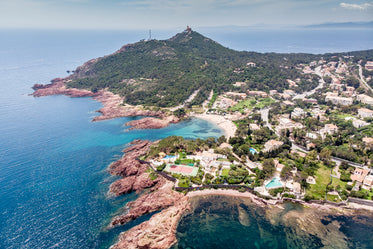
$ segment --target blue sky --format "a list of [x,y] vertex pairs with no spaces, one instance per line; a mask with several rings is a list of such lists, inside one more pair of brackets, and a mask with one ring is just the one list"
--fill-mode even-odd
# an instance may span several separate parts
[[373,0],[250,0],[0,0],[0,28],[34,28],[75,29],[163,29],[184,27],[188,24],[194,28],[203,27],[236,25],[243,26],[258,26],[299,25],[316,24],[328,22],[342,22],[373,21]]

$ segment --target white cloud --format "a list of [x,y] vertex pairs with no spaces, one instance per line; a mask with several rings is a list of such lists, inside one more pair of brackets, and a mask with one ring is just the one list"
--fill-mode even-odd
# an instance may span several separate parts
[[365,10],[373,7],[373,4],[372,3],[356,4],[344,3],[340,3],[340,5],[342,8],[356,10]]

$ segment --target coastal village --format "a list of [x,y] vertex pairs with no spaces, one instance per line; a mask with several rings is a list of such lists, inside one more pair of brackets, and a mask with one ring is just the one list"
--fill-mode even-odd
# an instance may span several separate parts
[[[55,79],[48,85],[34,84],[34,97],[63,94],[76,97],[93,97],[104,105],[99,111],[102,115],[94,117],[93,121],[97,121],[121,117],[146,116],[124,124],[127,129],[159,129],[188,118],[198,118],[210,121],[223,130],[225,135],[218,137],[188,139],[178,136],[170,136],[157,141],[135,140],[124,149],[124,155],[108,167],[109,173],[119,177],[110,186],[109,193],[117,196],[132,192],[140,194],[136,200],[126,203],[126,207],[110,221],[108,228],[126,224],[150,213],[151,218],[133,227],[120,235],[118,241],[110,248],[169,248],[177,242],[176,230],[183,215],[192,209],[191,199],[198,196],[221,195],[246,198],[258,207],[262,207],[265,217],[273,209],[268,206],[284,209],[282,205],[286,200],[316,209],[326,217],[331,213],[343,216],[354,215],[364,209],[373,211],[373,173],[372,168],[373,150],[373,62],[359,52],[355,57],[349,53],[320,56],[312,55],[315,60],[296,55],[273,55],[249,53],[240,56],[193,31],[189,28],[167,41],[141,41],[135,45],[141,47],[148,46],[151,56],[156,57],[156,62],[174,60],[177,48],[192,45],[193,49],[199,47],[198,55],[210,49],[212,54],[218,51],[226,59],[193,61],[195,68],[164,65],[160,77],[172,72],[172,76],[159,80],[146,77],[120,78],[128,75],[122,69],[116,72],[116,80],[106,79],[110,74],[94,69],[95,63],[108,68],[116,68],[118,61],[108,56],[87,62],[67,77]],[[326,245],[335,245],[328,239],[328,229],[323,220],[312,215],[296,213],[293,222],[300,230],[309,232],[308,226],[312,223],[314,234],[308,233],[301,239],[326,234],[322,241]],[[204,88],[197,84],[199,80],[211,80],[222,70],[220,88]],[[132,55],[132,60],[139,61],[137,53],[131,54],[131,45],[126,45],[113,55],[123,53]],[[228,58],[245,58],[245,62],[237,68],[238,60],[231,61],[232,68],[225,68]],[[84,78],[92,70],[103,78]],[[194,85],[182,90],[186,80],[194,79]],[[160,87],[156,95],[145,91],[147,87],[154,89]],[[149,65],[142,70],[146,72],[155,64],[151,59]],[[182,72],[175,81],[175,67]],[[210,71],[203,71],[215,62],[215,67]],[[125,70],[133,70],[137,73],[138,69],[128,66]],[[193,70],[201,70],[200,74],[194,74]],[[311,61],[306,63],[293,63],[297,61]],[[340,243],[348,244],[343,238]]]
[[[171,153],[161,150],[157,155],[148,158],[154,171],[167,173],[175,179],[175,189],[199,190],[208,187],[223,188],[227,186],[234,186],[240,191],[252,190],[259,196],[269,199],[291,198],[305,200],[324,200],[338,203],[346,202],[348,198],[361,198],[371,200],[373,196],[373,171],[371,167],[373,139],[373,101],[371,88],[367,82],[371,81],[372,62],[368,61],[361,65],[361,61],[354,63],[352,57],[333,57],[331,61],[321,60],[312,62],[308,65],[299,64],[298,68],[303,72],[305,79],[309,75],[319,75],[318,85],[309,92],[297,92],[297,83],[303,79],[287,80],[288,88],[281,92],[270,90],[268,92],[245,89],[246,82],[234,82],[237,91],[226,92],[215,97],[213,91],[209,99],[203,104],[203,108],[189,108],[189,116],[211,120],[225,131],[225,135],[216,140],[202,141],[203,146],[197,146],[195,151],[185,151],[182,146]],[[253,62],[248,62],[246,66],[252,68],[257,65]],[[234,72],[239,73],[241,69]]]

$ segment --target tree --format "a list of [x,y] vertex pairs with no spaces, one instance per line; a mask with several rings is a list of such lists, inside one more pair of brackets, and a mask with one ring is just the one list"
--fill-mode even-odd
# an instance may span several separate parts
[[321,160],[323,161],[325,165],[329,165],[330,163],[332,151],[326,147],[322,149],[319,155]]
[[275,171],[275,167],[273,159],[265,159],[262,164],[263,168],[263,172],[265,176],[265,178],[268,178],[272,176]]
[[226,142],[227,140],[225,136],[223,135],[221,136],[216,140],[218,141],[219,145]]
[[183,108],[179,108],[181,109],[178,109],[173,112],[173,114],[179,118],[185,116],[186,114],[185,109]]

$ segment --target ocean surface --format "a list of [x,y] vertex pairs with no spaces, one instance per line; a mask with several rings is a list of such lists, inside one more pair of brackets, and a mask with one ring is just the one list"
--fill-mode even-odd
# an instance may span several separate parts
[[[35,98],[28,95],[32,92],[31,86],[36,83],[47,83],[53,78],[67,76],[66,70],[73,70],[87,60],[112,53],[123,45],[146,38],[148,30],[132,31],[60,31],[0,30],[0,201],[0,248],[108,248],[116,239],[118,234],[148,218],[144,217],[123,227],[112,230],[105,229],[111,218],[120,212],[125,203],[136,198],[135,193],[116,198],[107,194],[109,186],[116,178],[109,175],[106,170],[107,166],[121,156],[121,152],[132,140],[140,138],[155,140],[171,135],[180,135],[190,138],[220,136],[223,132],[212,124],[198,119],[189,120],[160,130],[127,131],[123,124],[134,118],[123,118],[98,122],[91,122],[101,104],[89,98],[71,98],[63,96],[54,96]],[[305,32],[243,31],[205,30],[204,34],[231,48],[242,50],[265,52],[310,52],[315,53],[348,51],[373,48],[372,32],[359,30],[335,31],[334,35],[321,31]],[[180,30],[152,31],[154,38],[163,39],[169,38]],[[345,37],[336,41],[335,37]]]

